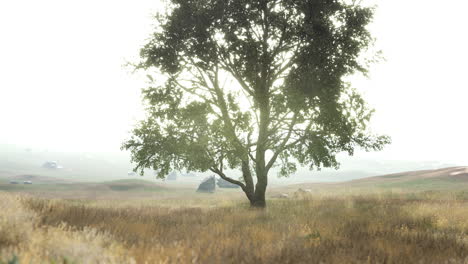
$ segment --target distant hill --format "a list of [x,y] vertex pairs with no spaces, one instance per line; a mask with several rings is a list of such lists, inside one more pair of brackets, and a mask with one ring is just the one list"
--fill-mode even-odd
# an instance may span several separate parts
[[410,180],[425,179],[435,179],[455,181],[468,181],[468,167],[449,167],[451,168],[446,168],[431,170],[425,170],[413,171],[377,176],[349,181],[354,183],[367,182],[378,181],[401,182],[405,182]]
[[290,185],[285,188],[291,190],[301,188],[305,189],[318,190],[369,189],[375,188],[380,189],[392,189],[421,191],[428,190],[464,190],[468,189],[468,167],[450,167],[441,169],[427,170],[411,171],[364,178],[338,183],[307,183]]
[[126,180],[119,180],[99,183],[99,185],[105,186],[111,190],[116,191],[134,191],[132,190],[139,191],[158,191],[167,190],[167,188],[157,184],[151,182],[146,180],[134,179],[128,179]]
[[[134,167],[130,162],[129,154],[124,152],[106,153],[64,152],[50,151],[42,149],[27,149],[17,146],[0,144],[0,183],[5,181],[14,180],[15,177],[21,177],[25,175],[37,177],[33,180],[52,182],[54,178],[68,181],[79,182],[92,182],[109,181],[121,179],[142,179],[155,180],[154,170],[146,169],[142,178],[138,173],[134,175],[130,173]],[[201,173],[188,173],[184,171],[174,184],[187,183],[198,184],[203,177],[208,176]],[[43,166],[45,163],[54,161],[61,167],[59,168],[48,168]]]
[[35,175],[25,174],[23,175],[16,175],[8,178],[11,180],[20,181],[30,181],[34,183],[35,184],[51,184],[68,183],[72,183],[72,181],[65,179],[53,177]]
[[[119,179],[126,178],[135,178],[135,176],[129,176],[127,172],[132,170],[133,166],[129,161],[129,157],[124,153],[115,154],[109,153],[77,153],[57,152],[40,149],[24,149],[18,146],[0,145],[0,178],[8,178],[15,177],[19,175],[30,175],[53,178],[57,178],[80,182],[87,181],[93,182]],[[54,161],[64,168],[53,169],[43,167],[44,163]]]
[[[27,175],[18,175],[9,179],[19,182],[16,184],[11,184],[4,180],[0,180],[0,191],[28,193],[50,198],[84,199],[85,198],[112,197],[112,199],[124,199],[127,197],[135,196],[135,197],[168,192],[171,189],[151,181],[136,179],[118,180],[114,181],[100,182],[74,182],[41,176]],[[31,181],[33,184],[23,184],[23,181]]]

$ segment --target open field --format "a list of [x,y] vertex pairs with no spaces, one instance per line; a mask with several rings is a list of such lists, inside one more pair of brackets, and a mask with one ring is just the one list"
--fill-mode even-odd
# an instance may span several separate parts
[[[0,184],[0,259],[5,262],[17,256],[21,263],[265,263],[468,263],[468,192],[465,166],[438,170],[410,172],[363,179],[342,183],[321,183],[294,185],[272,188],[268,194],[269,200],[268,208],[262,211],[250,209],[241,191],[237,189],[219,189],[213,194],[194,193],[195,185],[161,184],[140,180],[124,180],[95,183],[45,182],[33,185],[11,185],[5,182]],[[294,195],[298,188],[309,188],[311,193]],[[288,199],[273,199],[279,193],[290,194]]]
[[[100,195],[76,199],[71,199],[58,190],[54,193],[61,197],[53,199],[36,194],[13,191],[0,192],[0,250],[3,262],[18,256],[20,263],[47,263],[51,262],[84,263],[468,263],[468,190],[449,191],[445,190],[398,191],[371,189],[365,194],[343,189],[339,193],[335,185],[328,190],[324,187],[322,194],[312,194],[290,199],[271,199],[266,210],[251,210],[238,190],[223,190],[213,194],[195,194],[193,190],[164,188],[146,192],[141,186],[134,190],[122,187],[104,192]],[[289,187],[272,191],[272,196],[275,192],[293,190]],[[115,182],[100,186],[114,186]]]
[[321,263],[468,263],[468,199],[441,199],[440,193],[426,192],[415,195],[408,195],[387,193],[379,195],[336,197],[311,197],[307,199],[271,201],[266,211],[252,210],[240,201],[228,200],[212,208],[208,197],[199,198],[199,207],[185,207],[182,200],[173,202],[180,207],[161,206],[142,201],[124,206],[112,200],[95,204],[70,200],[34,199],[30,197],[1,193],[2,215],[0,230],[0,244],[3,260],[11,259],[13,255],[18,255],[22,263],[31,263],[69,260],[67,261],[79,263]]

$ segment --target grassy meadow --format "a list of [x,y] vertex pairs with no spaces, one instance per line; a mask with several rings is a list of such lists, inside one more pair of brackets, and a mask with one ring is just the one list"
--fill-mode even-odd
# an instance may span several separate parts
[[46,198],[34,195],[11,192],[0,192],[0,243],[1,261],[5,263],[17,256],[19,263],[468,263],[468,191],[425,191],[413,192],[382,190],[364,193],[360,192],[309,194],[283,199],[270,199],[267,210],[251,210],[239,192],[233,190],[211,194],[200,194],[184,191],[170,196],[162,194],[157,199],[145,197],[134,197],[123,191],[118,196],[102,199],[82,199]]

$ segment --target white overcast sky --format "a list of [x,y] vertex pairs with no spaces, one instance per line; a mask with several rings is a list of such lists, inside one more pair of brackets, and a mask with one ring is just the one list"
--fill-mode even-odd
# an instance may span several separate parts
[[[28,145],[67,151],[118,151],[129,130],[141,114],[140,90],[146,83],[138,76],[130,74],[123,66],[127,60],[135,61],[140,47],[151,31],[151,15],[158,9],[159,1],[87,0],[76,1],[50,0],[1,0],[0,5],[0,143]],[[468,22],[467,18],[468,2],[463,0],[383,0],[377,1],[378,7],[371,30],[377,40],[377,47],[383,50],[386,61],[373,66],[369,80],[358,79],[353,85],[360,89],[369,103],[376,111],[372,124],[374,131],[391,135],[394,143],[381,153],[359,154],[363,156],[379,159],[438,160],[468,163],[468,127],[467,112],[468,86],[466,82],[468,54]]]

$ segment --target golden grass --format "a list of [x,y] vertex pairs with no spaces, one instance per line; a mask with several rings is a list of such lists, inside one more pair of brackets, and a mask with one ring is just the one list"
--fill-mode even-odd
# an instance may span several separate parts
[[[8,234],[0,243],[4,261],[16,253],[20,257],[21,263],[29,263],[33,260],[48,261],[66,258],[77,263],[185,263],[468,263],[468,200],[456,195],[434,193],[410,194],[381,193],[375,194],[344,196],[310,196],[303,199],[270,201],[267,210],[252,210],[245,204],[235,199],[212,202],[202,198],[197,208],[184,206],[185,199],[173,200],[170,206],[162,206],[153,201],[154,205],[144,201],[123,206],[117,201],[108,201],[99,203],[41,199],[4,194],[0,194],[0,235]],[[197,204],[191,201],[190,206]]]
[[[73,230],[68,225],[63,222],[53,226],[40,225],[40,217],[37,213],[26,208],[24,205],[29,202],[31,198],[27,198],[23,196],[4,193],[0,192],[0,263],[10,260],[16,255],[18,255],[21,263],[72,263],[76,262],[81,263],[135,263],[131,257],[126,256],[127,250],[120,244],[116,242],[112,236],[107,233],[88,227],[83,228],[79,231]],[[49,209],[53,210],[54,206],[54,202],[48,202]]]

